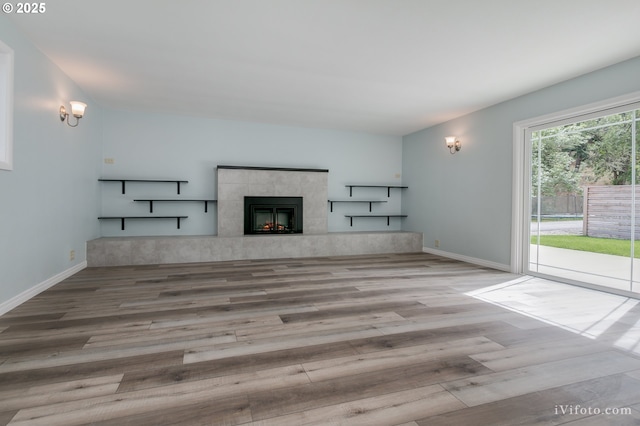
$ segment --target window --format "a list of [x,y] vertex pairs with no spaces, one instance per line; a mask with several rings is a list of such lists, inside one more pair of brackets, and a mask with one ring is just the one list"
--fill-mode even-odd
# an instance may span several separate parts
[[13,123],[13,77],[14,57],[13,50],[0,41],[0,170],[12,170],[13,166],[13,133],[12,129]]

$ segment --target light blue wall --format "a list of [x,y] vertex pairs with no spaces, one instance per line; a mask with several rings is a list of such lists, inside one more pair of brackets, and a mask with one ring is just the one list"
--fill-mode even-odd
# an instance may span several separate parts
[[[128,224],[124,233],[116,222],[98,223],[97,215],[148,214],[148,205],[130,201],[137,197],[173,197],[175,187],[130,184],[124,197],[117,184],[97,183],[99,176],[120,176],[144,178],[177,178],[191,181],[183,189],[183,197],[216,197],[215,168],[216,164],[321,168],[329,169],[329,198],[348,198],[346,183],[408,184],[409,189],[401,194],[393,192],[389,203],[373,207],[379,212],[406,212],[409,217],[388,227],[385,221],[364,220],[350,227],[344,213],[366,213],[366,205],[337,205],[329,218],[329,231],[404,230],[424,232],[426,247],[434,248],[434,240],[440,240],[439,250],[505,265],[510,261],[512,130],[513,122],[640,90],[640,57],[401,138],[358,133],[124,111],[100,108],[14,28],[12,23],[0,15],[0,39],[15,50],[14,171],[0,171],[0,304],[85,262],[85,241],[102,236],[141,235],[199,235],[216,233],[215,207],[206,216],[201,205],[155,205],[156,214],[185,214],[190,216],[179,232],[173,223],[145,222]],[[61,124],[57,115],[59,105],[73,99],[84,100],[90,105],[78,129]],[[462,152],[450,156],[442,141],[449,133],[458,136],[463,144]],[[385,191],[359,189],[354,198],[386,199]],[[76,250],[76,260],[69,261],[69,250]],[[105,164],[103,158],[112,158],[115,164]]]
[[[12,23],[0,14],[0,39],[15,52],[14,111],[14,171],[0,171],[0,304],[86,261],[85,242],[98,236],[99,229],[95,216],[99,209],[98,187],[96,181],[99,174],[101,123],[100,110],[68,77],[16,30]],[[88,103],[86,116],[76,129],[61,123],[58,114],[59,106],[71,100],[81,100]],[[70,250],[75,250],[75,261],[69,261]]]
[[[640,90],[640,58],[636,58],[544,89],[403,137],[403,176],[411,187],[402,200],[403,208],[409,215],[403,226],[404,230],[424,232],[424,247],[435,249],[435,240],[441,241],[438,250],[502,265],[510,265],[511,235],[513,123],[519,121],[611,98]],[[454,155],[450,155],[444,144],[444,136],[456,135],[462,141],[462,150]]]
[[[311,168],[329,169],[329,198],[348,198],[348,190],[344,185],[350,183],[397,184],[401,182],[402,152],[402,139],[398,137],[339,131],[292,127],[264,124],[113,110],[104,110],[104,125],[103,158],[113,159],[113,164],[102,163],[102,175],[106,177],[165,178],[189,180],[181,189],[181,198],[217,198],[215,168],[218,164],[227,165]],[[177,231],[175,221],[131,221],[126,223],[126,230],[122,232],[118,221],[102,221],[101,228],[102,236],[161,235],[216,235],[216,207],[205,214],[202,204],[174,203],[154,203],[154,215],[189,215]],[[176,186],[172,184],[127,184],[126,194],[122,196],[120,183],[101,183],[102,215],[149,215],[148,203],[134,203],[133,199],[153,197],[166,198],[176,197]],[[365,219],[358,221],[351,228],[345,213],[368,213],[368,205],[334,205],[334,212],[329,214],[329,231],[400,230],[400,219],[393,220],[388,228],[385,219]],[[383,199],[391,202],[374,206],[377,212],[400,212],[401,193],[394,192],[388,200],[386,190],[354,189],[354,198]]]

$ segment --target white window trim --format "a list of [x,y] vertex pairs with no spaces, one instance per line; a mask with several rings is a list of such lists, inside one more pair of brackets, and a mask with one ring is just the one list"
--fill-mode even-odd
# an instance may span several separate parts
[[0,145],[0,170],[13,170],[13,110],[14,64],[14,51],[0,40],[0,65],[4,68],[0,74],[0,85],[4,86],[0,96],[0,129],[5,129],[0,134],[0,140],[3,142]]
[[513,134],[512,217],[511,240],[511,272],[521,274],[525,272],[525,256],[529,255],[524,242],[529,236],[528,223],[524,218],[526,211],[530,210],[530,200],[528,195],[530,192],[529,181],[526,177],[530,175],[530,155],[525,148],[526,133],[528,129],[564,120],[572,119],[589,114],[603,112],[607,110],[621,107],[640,102],[640,92],[634,92],[629,94],[606,100],[541,116],[513,123]]

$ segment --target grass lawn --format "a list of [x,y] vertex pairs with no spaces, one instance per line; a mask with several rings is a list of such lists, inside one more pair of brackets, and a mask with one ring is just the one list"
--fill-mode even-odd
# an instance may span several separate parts
[[[576,250],[630,257],[630,241],[604,238],[598,238],[575,235],[543,235],[539,237],[541,245]],[[640,241],[635,241],[634,258],[640,258]],[[532,245],[537,243],[537,236],[531,238]]]

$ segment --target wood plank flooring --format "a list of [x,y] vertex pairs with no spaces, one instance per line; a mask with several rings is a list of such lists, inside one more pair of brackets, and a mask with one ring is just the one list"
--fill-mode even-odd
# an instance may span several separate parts
[[[482,290],[521,279],[514,275],[422,253],[312,258],[85,269],[0,317],[0,425],[301,425],[305,424],[386,425],[625,425],[640,424],[640,356],[615,345],[621,327],[640,337],[640,330],[628,315],[619,322],[611,321],[594,339],[500,306],[491,297],[504,306],[519,305],[516,291],[490,294]],[[578,305],[569,314],[563,305],[564,314],[576,324],[593,319],[594,308],[586,308],[583,319]],[[531,281],[526,290],[540,301],[553,291]],[[539,317],[544,302],[534,309]],[[571,297],[570,286],[563,297]]]

